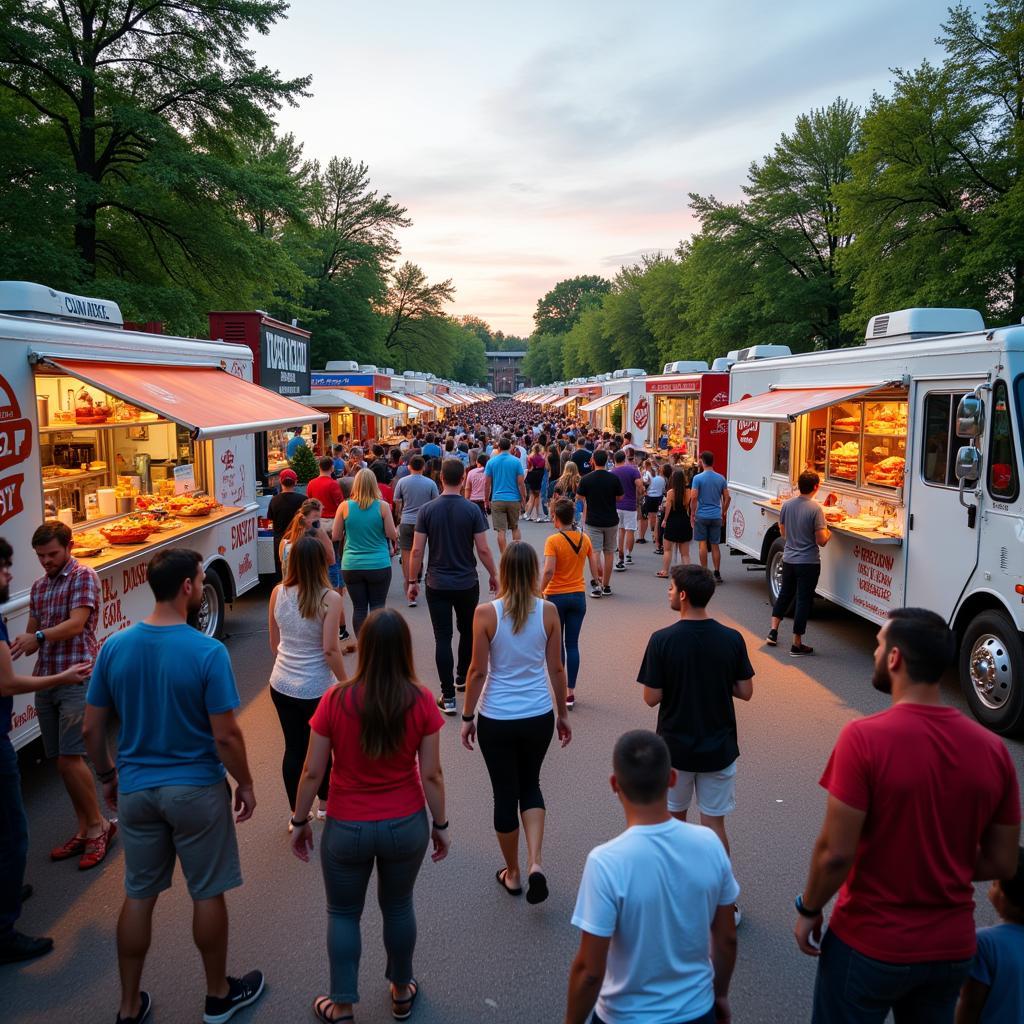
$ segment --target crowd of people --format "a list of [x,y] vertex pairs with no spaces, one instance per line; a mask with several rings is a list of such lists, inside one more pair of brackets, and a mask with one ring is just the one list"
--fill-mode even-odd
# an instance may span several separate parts
[[[270,692],[281,726],[282,830],[299,860],[310,860],[316,821],[328,919],[329,991],[311,1002],[315,1020],[353,1021],[360,1001],[361,917],[371,873],[376,867],[393,1018],[410,1019],[421,988],[414,971],[416,878],[427,851],[440,862],[452,843],[439,737],[447,717],[461,714],[461,744],[482,755],[493,793],[493,826],[502,862],[494,879],[510,897],[545,902],[543,765],[553,738],[570,745],[588,600],[613,598],[613,572],[637,571],[636,545],[653,544],[675,622],[651,634],[637,668],[637,700],[658,711],[656,729],[626,731],[611,753],[610,787],[622,805],[626,830],[588,854],[572,920],[581,939],[568,973],[565,1024],[680,1024],[731,1020],[729,998],[741,913],[725,819],[735,809],[739,740],[734,701],[754,698],[754,672],[742,634],[712,616],[730,490],[707,452],[692,466],[682,452],[637,449],[629,434],[605,433],[509,399],[488,403],[436,424],[408,429],[390,446],[342,439],[319,454],[319,475],[300,493],[294,472],[285,469],[270,509],[281,576],[269,597]],[[97,574],[76,560],[68,527],[47,521],[31,541],[44,575],[32,586],[27,631],[12,639],[0,634],[0,964],[29,960],[49,952],[53,942],[19,932],[28,844],[16,756],[9,740],[12,695],[34,691],[46,754],[55,759],[76,820],[74,835],[49,855],[95,869],[119,838],[125,853],[125,898],[116,929],[121,988],[117,1024],[142,1024],[153,1007],[142,980],[155,905],[179,860],[193,905],[193,936],[206,972],[205,1024],[222,1024],[262,995],[263,972],[229,974],[227,892],[242,883],[236,826],[251,818],[257,802],[236,710],[241,702],[227,649],[187,624],[202,598],[203,560],[186,548],[161,549],[147,566],[154,607],[148,618],[97,644]],[[813,1007],[792,1013],[818,1022],[991,1021],[1024,1020],[1024,881],[1017,774],[1003,741],[941,702],[939,682],[954,658],[947,624],[928,610],[900,609],[878,631],[872,685],[893,697],[891,709],[845,726],[820,780],[828,795],[824,822],[794,907],[796,944],[818,962]],[[804,657],[807,615],[828,530],[815,496],[819,480],[806,472],[780,514],[785,538],[783,585],[764,641],[771,647],[795,598],[792,656]],[[408,609],[425,599],[433,634],[436,692],[419,682],[407,613],[387,605],[397,555]],[[989,896],[1003,924],[974,933],[974,880],[993,880]],[[6,597],[16,553],[0,539],[0,602]],[[539,552],[522,537],[522,521],[552,523]],[[17,659],[33,654],[32,675],[17,675]],[[489,599],[481,601],[480,566],[487,575]],[[117,718],[116,754],[109,745],[109,725]],[[825,931],[824,908],[838,894]]]

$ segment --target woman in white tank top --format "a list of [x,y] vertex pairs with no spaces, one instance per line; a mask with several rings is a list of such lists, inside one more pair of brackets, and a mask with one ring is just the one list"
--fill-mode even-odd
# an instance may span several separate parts
[[[542,869],[542,845],[545,822],[545,806],[540,787],[541,767],[557,721],[557,733],[563,747],[572,740],[566,703],[567,679],[561,656],[560,622],[556,608],[540,596],[538,558],[531,545],[513,541],[501,556],[498,599],[475,609],[472,662],[467,677],[462,730],[462,744],[471,751],[477,734],[494,793],[494,826],[505,864],[496,873],[497,882],[513,897],[523,894],[519,861],[519,823],[521,818],[527,845],[528,903],[539,903],[548,897],[547,881]],[[479,702],[479,724],[474,712]]]

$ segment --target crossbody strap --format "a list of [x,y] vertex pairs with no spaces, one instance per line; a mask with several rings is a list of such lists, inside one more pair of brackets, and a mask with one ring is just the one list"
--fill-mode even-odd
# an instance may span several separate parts
[[559,533],[567,542],[573,550],[575,555],[579,556],[582,546],[582,533],[578,543],[574,543],[565,532],[559,530]]

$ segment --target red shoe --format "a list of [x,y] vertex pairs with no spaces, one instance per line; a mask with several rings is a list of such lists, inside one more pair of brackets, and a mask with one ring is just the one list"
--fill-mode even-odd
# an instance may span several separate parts
[[96,837],[86,839],[83,853],[79,861],[79,870],[88,870],[98,865],[106,856],[117,834],[117,825],[116,821],[110,821],[106,830]]
[[56,861],[62,861],[84,853],[86,841],[84,836],[75,835],[65,843],[51,850],[50,855],[51,860]]

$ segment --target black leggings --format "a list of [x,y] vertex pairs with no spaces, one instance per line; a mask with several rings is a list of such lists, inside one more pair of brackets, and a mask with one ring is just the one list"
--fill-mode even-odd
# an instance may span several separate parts
[[385,606],[392,577],[392,566],[379,569],[344,569],[343,574],[346,587],[353,605],[353,632],[357,635],[368,612]]
[[[290,808],[294,811],[297,792],[307,751],[310,733],[309,721],[319,705],[320,698],[304,699],[288,696],[271,687],[272,700],[278,715],[285,742],[284,753],[282,759],[282,773]],[[330,758],[318,794],[321,800],[327,800],[331,767]]]
[[545,806],[540,787],[540,770],[554,731],[554,714],[550,711],[542,715],[523,719],[504,720],[488,718],[481,714],[478,723],[478,741],[492,784],[494,803],[494,828],[497,833],[515,832],[519,827],[519,813]]

